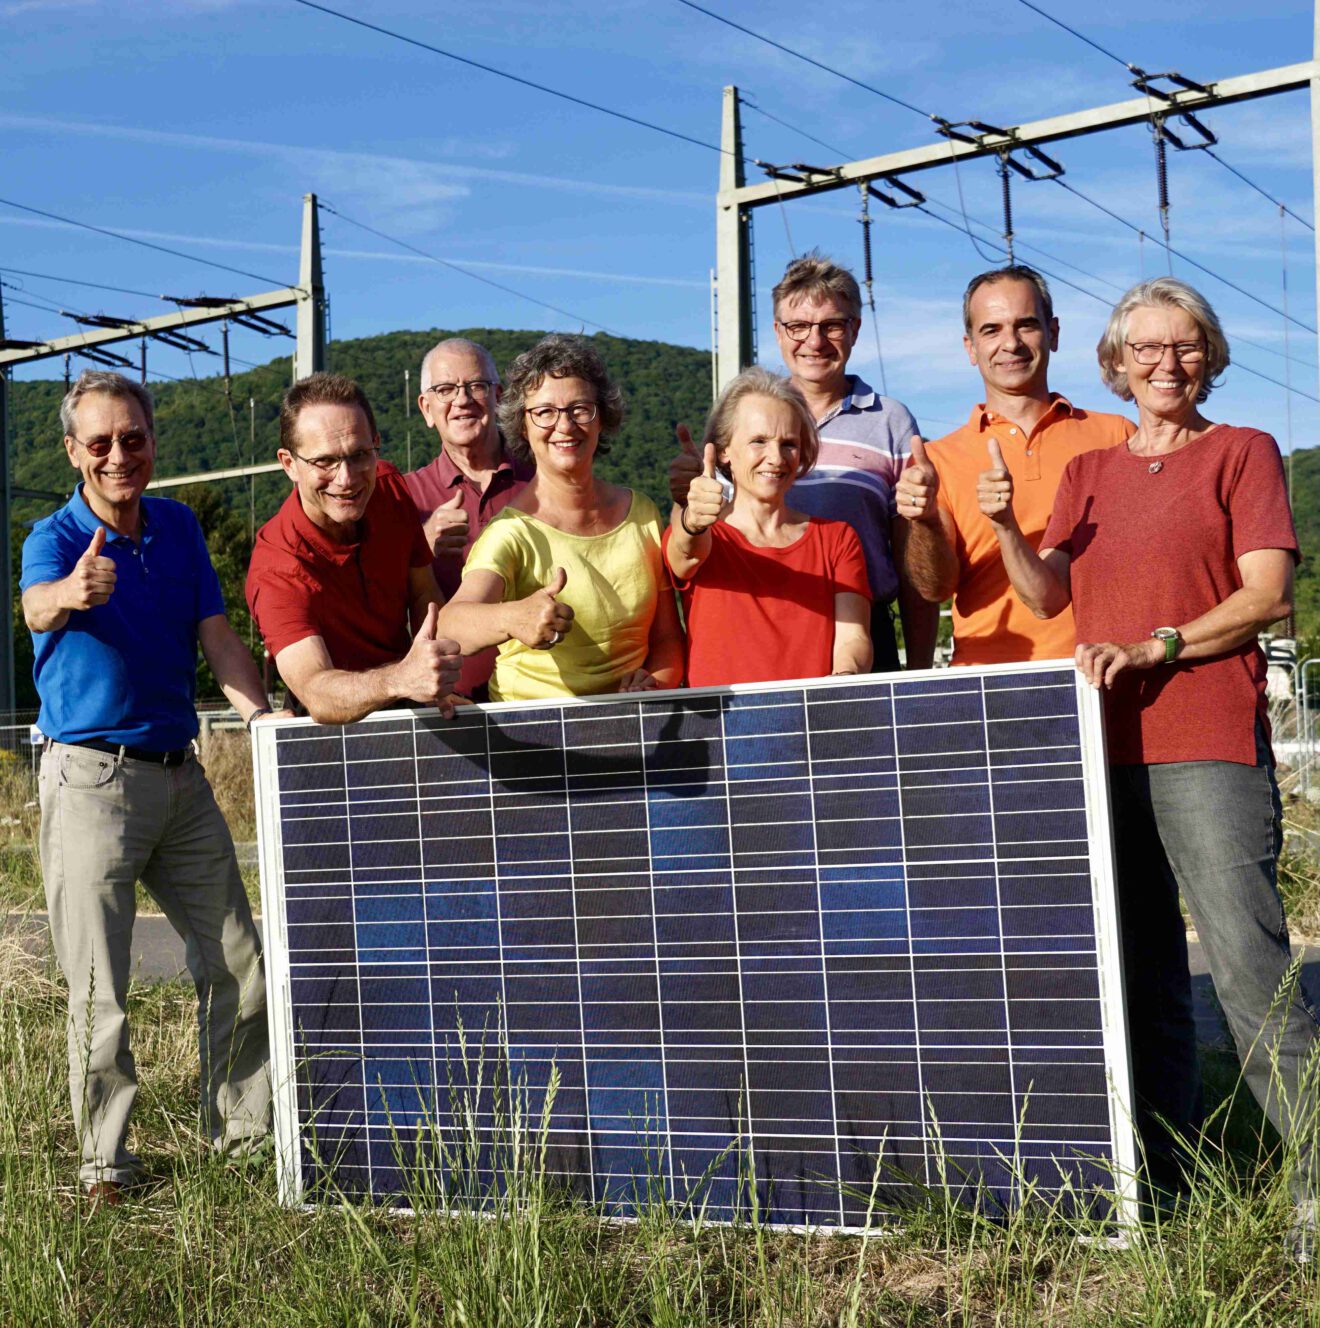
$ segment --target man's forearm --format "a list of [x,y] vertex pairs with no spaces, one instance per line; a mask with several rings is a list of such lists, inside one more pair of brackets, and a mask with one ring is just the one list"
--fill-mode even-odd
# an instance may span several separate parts
[[58,630],[67,624],[72,609],[64,602],[64,579],[56,581],[32,584],[23,592],[21,601],[26,624],[31,632],[40,633]]
[[270,703],[260,672],[249,651],[226,621],[215,630],[204,635],[202,641],[203,653],[222,692],[246,722],[255,712],[269,708]]
[[290,682],[290,686],[313,719],[324,724],[351,724],[403,697],[396,665],[388,665],[359,672],[331,669],[317,673],[297,686]]
[[941,521],[911,521],[905,523],[906,529],[902,541],[903,568],[908,580],[920,596],[935,604],[941,604],[955,594],[959,577],[958,559]]
[[905,647],[906,667],[910,669],[932,668],[938,633],[940,605],[927,600],[908,580],[900,568],[898,603]]

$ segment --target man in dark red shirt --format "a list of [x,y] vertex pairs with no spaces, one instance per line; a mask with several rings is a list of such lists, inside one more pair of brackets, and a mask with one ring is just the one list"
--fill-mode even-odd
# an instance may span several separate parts
[[[496,407],[501,394],[499,376],[489,350],[464,338],[448,338],[431,349],[422,361],[418,404],[421,414],[439,436],[439,452],[431,463],[403,477],[434,556],[432,571],[446,599],[457,591],[468,551],[486,525],[530,481],[535,469],[528,463],[513,459],[504,445],[496,424]],[[493,648],[464,660],[459,690],[482,700],[495,661]]]
[[371,407],[361,388],[345,376],[321,373],[302,380],[286,393],[281,409],[279,461],[295,487],[279,511],[259,532],[246,583],[248,605],[284,681],[318,723],[349,723],[397,700],[444,706],[460,675],[459,645],[437,637],[436,616],[443,601],[431,570],[432,554],[399,471],[378,458],[380,440]]

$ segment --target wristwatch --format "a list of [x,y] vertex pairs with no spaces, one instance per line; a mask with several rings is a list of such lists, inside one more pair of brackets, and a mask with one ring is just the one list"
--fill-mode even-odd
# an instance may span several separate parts
[[1151,634],[1152,638],[1157,639],[1163,642],[1165,651],[1164,662],[1169,663],[1174,661],[1183,643],[1179,629],[1169,626],[1155,628]]

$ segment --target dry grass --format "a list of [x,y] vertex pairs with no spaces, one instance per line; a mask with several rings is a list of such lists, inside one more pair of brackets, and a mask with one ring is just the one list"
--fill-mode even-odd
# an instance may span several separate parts
[[129,1000],[142,1087],[131,1142],[150,1170],[151,1185],[122,1208],[92,1213],[76,1197],[72,1129],[66,1093],[62,989],[48,962],[0,932],[0,1322],[9,1325],[80,1324],[109,1328],[248,1323],[275,1328],[471,1325],[475,1328],[705,1328],[925,1328],[1065,1325],[1069,1328],[1320,1328],[1318,1274],[1287,1264],[1281,1243],[1288,1210],[1284,1177],[1249,1151],[1225,1159],[1208,1151],[1187,1212],[1139,1234],[1126,1249],[1079,1242],[1069,1224],[1039,1215],[995,1222],[935,1201],[867,1238],[780,1235],[748,1225],[719,1228],[680,1222],[659,1208],[631,1224],[603,1224],[529,1174],[520,1193],[502,1196],[499,1217],[402,1217],[346,1206],[292,1212],[278,1206],[270,1173],[240,1177],[211,1156],[198,1135],[194,1000],[183,983],[134,987]]
[[251,749],[248,734],[240,731],[220,731],[210,735],[201,747],[201,759],[218,804],[236,842],[247,842],[256,839],[256,829]]

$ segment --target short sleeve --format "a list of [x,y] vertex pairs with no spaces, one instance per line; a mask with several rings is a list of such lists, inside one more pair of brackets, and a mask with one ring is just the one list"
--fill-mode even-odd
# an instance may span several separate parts
[[195,515],[190,509],[184,508],[181,514],[191,528],[189,533],[193,546],[196,621],[200,622],[218,614],[223,615],[225,611],[223,592],[199,523]]
[[1080,468],[1078,463],[1083,457],[1075,457],[1066,465],[1057,490],[1049,522],[1039,544],[1039,550],[1058,549],[1070,557],[1074,557],[1073,540],[1076,523],[1074,516],[1074,495],[1080,480]]
[[1238,465],[1230,483],[1228,507],[1231,524],[1234,558],[1259,549],[1285,549],[1297,554],[1298,544],[1289,504],[1282,462],[1276,441],[1267,433],[1255,433],[1247,439]]
[[464,577],[475,571],[490,571],[500,576],[505,588],[506,597],[512,594],[517,584],[521,561],[516,518],[507,517],[500,513],[486,528],[474,543],[470,550],[463,569]]
[[33,585],[58,580],[68,575],[77,559],[59,536],[57,527],[53,521],[38,525],[29,535],[22,546],[20,591],[25,591]]
[[413,568],[428,567],[432,564],[434,555],[424,533],[423,524],[417,505],[403,476],[395,469],[380,472],[378,483],[390,500],[389,518],[401,522],[401,528],[410,532],[409,566]]
[[893,416],[890,426],[892,452],[898,460],[898,468],[900,472],[907,464],[911,454],[911,438],[920,432],[918,424],[911,411],[902,402],[895,402]]
[[275,567],[252,568],[247,583],[247,599],[251,614],[271,655],[278,656],[284,649],[305,639],[322,635],[322,629],[312,614],[312,595],[309,587],[296,577],[282,575]]
[[833,545],[831,560],[832,579],[835,593],[856,593],[872,601],[872,593],[867,574],[865,557],[861,541],[853,527],[844,522],[831,523],[835,528],[831,533]]

